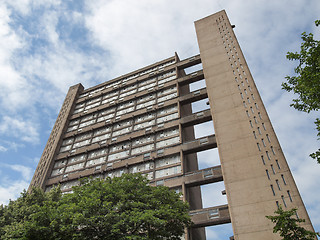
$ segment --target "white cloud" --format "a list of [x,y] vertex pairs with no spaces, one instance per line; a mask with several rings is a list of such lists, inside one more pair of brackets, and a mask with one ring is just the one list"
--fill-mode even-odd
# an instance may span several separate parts
[[18,118],[13,118],[5,115],[1,121],[0,128],[0,133],[3,134],[10,136],[13,136],[20,139],[25,142],[32,143],[38,143],[39,141],[39,133],[37,127],[36,127],[34,122],[30,120],[26,120]]
[[0,152],[6,152],[8,149],[5,147],[0,145]]
[[0,204],[8,204],[9,200],[9,199],[14,200],[19,197],[20,193],[24,190],[22,189],[27,189],[27,188],[29,184],[29,180],[28,182],[23,180],[12,181],[9,185],[5,185],[1,184],[0,187]]
[[24,181],[31,181],[32,176],[33,172],[33,171],[30,167],[22,166],[24,165],[15,164],[13,165],[7,165],[7,167],[11,169],[20,173],[21,174]]

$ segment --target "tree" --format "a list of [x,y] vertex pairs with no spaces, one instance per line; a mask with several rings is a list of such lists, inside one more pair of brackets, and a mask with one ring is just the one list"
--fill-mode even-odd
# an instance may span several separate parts
[[299,223],[305,222],[305,220],[294,217],[292,216],[296,216],[296,213],[297,209],[292,209],[287,211],[283,210],[281,206],[280,206],[278,210],[274,212],[279,215],[273,216],[265,216],[272,221],[275,225],[272,232],[276,233],[278,232],[282,238],[282,240],[313,240],[318,239],[315,237],[319,234],[309,231],[299,225]]
[[[289,105],[300,111],[309,113],[312,111],[318,111],[320,108],[320,41],[315,40],[312,33],[307,34],[304,32],[301,37],[303,41],[300,49],[300,53],[296,52],[288,52],[286,57],[290,60],[298,60],[299,62],[298,66],[294,70],[297,76],[286,76],[287,82],[282,83],[282,87],[284,90],[298,94],[298,99],[293,99],[293,103]],[[310,154],[311,157],[315,159],[320,163],[320,148],[314,153]],[[317,131],[318,131],[317,136],[320,137],[320,119],[317,117],[315,122]],[[319,26],[320,20],[316,20],[314,25]]]
[[94,239],[135,240],[164,239],[173,240],[180,239],[184,232],[184,228],[190,226],[191,222],[188,212],[188,204],[180,200],[180,195],[164,186],[151,187],[146,178],[139,174],[125,174],[120,178],[94,179],[81,180],[81,185],[73,188],[73,193],[62,195],[59,188],[55,188],[48,193],[35,188],[30,195],[24,191],[16,201],[12,201],[6,206],[0,206],[0,239]]

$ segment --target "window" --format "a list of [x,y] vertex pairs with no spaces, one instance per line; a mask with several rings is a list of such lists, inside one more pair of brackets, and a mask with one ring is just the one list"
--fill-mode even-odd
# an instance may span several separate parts
[[264,165],[265,165],[265,163],[264,156],[262,154],[261,158]]
[[275,171],[273,165],[271,163],[271,168],[274,175],[275,173]]
[[253,131],[254,138],[257,139],[255,131]]
[[270,144],[270,139],[268,134],[266,134],[267,139]]
[[275,152],[273,146],[271,146],[271,149],[274,156],[275,154]]
[[269,172],[270,171],[266,170],[266,173],[269,180],[270,180],[270,177]]
[[281,190],[281,188],[278,180],[276,180],[276,183],[279,190]]
[[261,149],[259,143],[257,143],[258,150],[261,151]]
[[266,153],[268,160],[272,160],[271,159],[269,155],[268,151],[266,151]]
[[289,198],[291,202],[293,201],[289,190],[287,192]]
[[284,185],[287,185],[283,174],[282,173],[281,177],[283,181]]
[[277,165],[278,169],[280,169],[280,166],[278,160],[275,160]]
[[283,195],[281,196],[284,206],[287,207],[285,200]]
[[270,185],[273,195],[275,196],[275,193],[273,185]]

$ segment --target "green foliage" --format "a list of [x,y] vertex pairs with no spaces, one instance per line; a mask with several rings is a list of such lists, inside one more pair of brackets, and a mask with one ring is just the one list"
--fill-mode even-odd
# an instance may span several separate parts
[[74,187],[71,194],[62,195],[59,188],[55,188],[48,193],[35,188],[30,195],[24,191],[16,201],[12,201],[6,206],[0,206],[0,239],[93,239],[138,240],[160,239],[177,240],[184,232],[184,228],[190,226],[191,222],[188,212],[188,204],[180,200],[179,195],[163,186],[151,187],[147,179],[139,174],[124,174],[122,177],[102,180],[98,179],[91,179],[83,180],[80,186]]
[[[299,62],[298,66],[294,70],[297,76],[286,76],[287,82],[282,83],[282,88],[287,91],[298,95],[298,98],[294,99],[292,104],[290,106],[294,107],[295,109],[309,113],[312,111],[318,111],[320,108],[320,41],[315,40],[312,33],[307,34],[304,32],[301,37],[303,41],[300,48],[300,53],[296,52],[288,52],[286,57],[290,60],[298,60]],[[320,163],[320,148],[314,153],[310,154],[311,157],[315,159]],[[320,137],[320,120],[318,117],[315,122],[317,131],[318,131],[317,136]],[[316,20],[314,25],[319,26],[320,20]]]
[[278,215],[274,216],[265,216],[272,221],[275,225],[272,232],[276,233],[278,232],[282,238],[282,240],[313,240],[318,239],[315,237],[319,234],[309,231],[299,225],[299,223],[305,222],[305,220],[303,219],[299,219],[295,218],[297,209],[292,209],[287,211],[284,210],[280,207],[275,213]]

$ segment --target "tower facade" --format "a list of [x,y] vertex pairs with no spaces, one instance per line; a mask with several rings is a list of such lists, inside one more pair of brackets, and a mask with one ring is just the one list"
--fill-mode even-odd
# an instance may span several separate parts
[[[181,61],[177,55],[85,90],[81,84],[70,87],[30,185],[39,186],[47,191],[59,183],[63,192],[70,192],[82,177],[93,176],[101,178],[119,176],[124,173],[142,172],[155,185],[165,185],[182,194],[182,198],[190,203],[190,214],[194,223],[193,227],[186,232],[184,239],[205,239],[204,227],[232,222],[234,238],[238,240],[247,239],[281,239],[272,232],[273,224],[264,217],[271,214],[281,205],[285,208],[298,208],[299,217],[306,219],[305,227],[312,229],[311,223],[261,99],[233,31],[225,10],[195,22],[200,54]],[[225,183],[226,205],[203,208],[199,186],[222,181]],[[198,170],[197,152],[218,148],[221,165]],[[195,138],[194,125],[213,120],[214,131],[203,138]],[[209,109],[197,112],[192,112],[191,103],[208,98]],[[205,79],[206,87],[190,92],[189,84]],[[186,75],[184,69],[201,63],[203,69]]]

